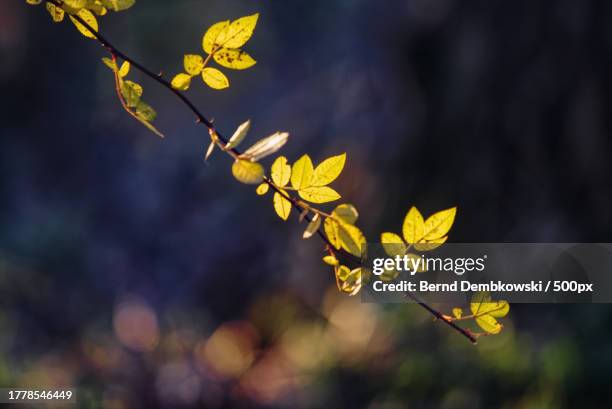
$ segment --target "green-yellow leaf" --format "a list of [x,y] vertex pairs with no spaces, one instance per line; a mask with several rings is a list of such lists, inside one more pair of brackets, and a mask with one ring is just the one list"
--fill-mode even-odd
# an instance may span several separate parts
[[319,214],[318,213],[313,216],[313,217],[307,227],[303,234],[303,239],[307,239],[313,236],[319,229],[321,225],[321,219]]
[[409,244],[414,244],[423,239],[424,223],[423,217],[419,211],[416,207],[412,207],[407,214],[404,220],[403,225],[402,231],[405,241]]
[[340,244],[343,249],[357,257],[361,257],[362,250],[366,242],[365,237],[359,228],[351,224],[338,223],[337,233]]
[[114,72],[117,72],[118,70],[118,66],[117,68],[116,62],[109,58],[105,57],[103,57],[102,60],[104,64]]
[[130,64],[128,61],[124,61],[118,71],[118,75],[122,78],[126,77],[128,74],[130,70],[131,65]]
[[184,66],[186,73],[192,76],[200,75],[204,67],[204,60],[202,56],[193,54],[186,54],[184,57]]
[[456,307],[452,309],[453,316],[457,319],[460,319],[462,316],[463,312],[461,308],[457,307]]
[[[99,27],[98,28],[98,23],[96,18],[93,13],[86,9],[80,9],[77,14],[77,15],[95,31],[97,32]],[[95,39],[96,37],[93,33],[76,19],[72,16],[69,17],[80,33],[89,38]]]
[[216,62],[220,65],[224,67],[232,69],[241,70],[247,69],[251,67],[257,63],[249,54],[244,51],[235,49],[222,48],[218,51],[214,53],[213,57]]
[[135,4],[135,0],[100,0],[103,5],[108,8],[116,12],[125,10],[129,8]]
[[220,90],[229,87],[229,81],[227,77],[222,72],[217,69],[209,67],[207,67],[202,70],[202,77],[204,82],[211,88]]
[[[333,189],[327,186],[312,186],[297,190],[299,195],[303,199],[313,203],[325,203],[337,200],[342,197]],[[295,164],[294,166],[294,172],[295,170]]]
[[225,146],[226,150],[232,149],[236,147],[243,141],[247,134],[250,128],[250,120],[247,120],[238,127],[230,138],[228,142]]
[[429,241],[442,238],[448,234],[453,224],[456,213],[456,207],[451,208],[440,211],[432,215],[425,221],[423,231],[423,238]]
[[232,172],[235,178],[239,181],[246,184],[258,184],[262,182],[264,174],[264,170],[261,164],[244,160],[239,159],[234,162],[232,166]]
[[339,221],[349,224],[354,224],[357,220],[359,215],[356,208],[351,204],[340,204],[332,211],[332,215],[339,219]]
[[266,183],[261,183],[256,189],[256,193],[259,195],[264,195],[268,192],[269,188],[269,185]]
[[275,133],[265,138],[260,140],[250,147],[242,154],[241,153],[240,158],[252,161],[257,161],[271,154],[276,152],[285,145],[290,134],[286,132],[275,132]]
[[381,234],[381,242],[384,249],[387,255],[394,257],[398,255],[402,256],[406,254],[407,248],[404,242],[400,236],[394,233],[389,232],[385,232]]
[[61,22],[64,18],[65,14],[64,10],[59,7],[56,7],[54,4],[50,3],[46,3],[46,8],[47,10],[50,14],[54,22]]
[[[286,220],[289,216],[291,212],[291,206],[292,208],[291,202],[284,197],[280,193],[276,192],[273,198],[273,202],[274,208],[277,214],[281,219]],[[283,190],[280,191],[285,195],[288,194]]]
[[346,280],[349,275],[351,271],[348,267],[344,265],[340,265],[336,271],[336,275],[338,278],[338,279],[342,281]]
[[350,271],[345,277],[342,281],[341,286],[341,291],[348,294],[349,296],[353,296],[357,294],[360,290],[362,285],[362,268],[357,268]]
[[326,255],[328,256],[325,256],[321,259],[327,264],[333,266],[338,266],[339,262],[337,258],[336,257],[331,255]]
[[311,158],[306,154],[299,159],[295,162],[292,168],[291,183],[294,188],[298,190],[306,188],[312,186],[312,181],[314,170]]
[[156,118],[157,114],[155,110],[149,105],[142,101],[140,101],[135,108],[136,108],[135,113],[142,119],[148,122],[152,121]]
[[503,317],[509,312],[509,304],[505,301],[492,302],[489,292],[479,292],[474,294],[470,304],[470,309],[475,318],[476,323],[485,331],[492,334],[497,334],[502,330],[503,326],[495,319]]
[[191,82],[191,76],[185,73],[179,73],[172,79],[171,83],[172,87],[178,90],[184,91],[188,90],[189,87]]
[[140,84],[133,82],[129,80],[126,80],[125,83],[128,86],[132,88],[133,92],[135,92],[138,97],[142,97],[143,93],[143,88]]
[[279,156],[273,163],[271,167],[271,177],[273,181],[277,186],[282,187],[286,186],[290,179],[291,173],[291,166],[287,162],[287,158],[283,156]]
[[343,169],[345,164],[346,158],[346,153],[328,158],[319,164],[314,170],[312,182],[312,186],[323,186],[327,185],[333,181],[339,176]]
[[341,247],[339,236],[339,223],[334,219],[328,216],[324,221],[324,230],[327,237],[332,246],[337,249],[340,249]]
[[251,37],[256,26],[259,15],[259,13],[255,13],[255,14],[239,18],[233,21],[226,30],[220,33],[218,40],[219,44],[227,48],[234,48],[234,49],[242,47]]
[[127,106],[132,108],[133,107],[137,107],[140,102],[140,98],[142,94],[142,88],[141,86],[130,81],[121,81],[121,93],[124,99]]
[[225,33],[229,26],[229,20],[225,20],[214,24],[208,29],[203,37],[202,44],[203,48],[206,53],[211,54],[216,46],[220,45],[218,40],[225,36],[225,34],[221,35],[221,33]]

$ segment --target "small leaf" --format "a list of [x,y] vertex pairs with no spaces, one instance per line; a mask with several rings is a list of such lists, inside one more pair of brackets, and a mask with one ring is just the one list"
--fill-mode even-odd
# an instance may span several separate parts
[[256,26],[259,15],[259,13],[239,18],[233,21],[229,26],[225,32],[222,32],[218,40],[220,45],[229,48],[240,48],[250,39]]
[[307,239],[311,237],[317,232],[321,225],[321,219],[318,213],[313,216],[313,217],[303,234],[303,239]]
[[114,72],[118,72],[118,68],[116,64],[116,62],[109,58],[105,57],[103,57],[102,60],[104,64]]
[[207,161],[213,152],[216,145],[217,144],[213,141],[212,141],[209,146],[206,152],[205,157],[205,161]]
[[313,186],[302,189],[299,189],[298,192],[299,196],[303,199],[313,203],[325,203],[337,200],[341,198],[340,194],[339,194],[333,189],[327,186],[323,186],[317,187]]
[[142,97],[143,93],[143,88],[140,84],[133,82],[129,80],[126,80],[124,83],[128,86],[135,92],[138,97]]
[[342,265],[337,269],[336,273],[336,277],[337,276],[339,280],[344,281],[348,277],[350,273],[350,269],[346,266]]
[[425,221],[423,231],[423,238],[429,241],[442,238],[448,234],[453,224],[456,213],[456,207],[451,208],[440,211],[432,215]]
[[200,75],[204,67],[204,60],[202,56],[193,54],[186,54],[184,57],[184,66],[186,73],[192,76]]
[[222,48],[218,51],[214,53],[213,57],[216,62],[220,65],[224,67],[232,69],[241,70],[247,69],[251,67],[257,63],[249,54],[244,51],[235,49]]
[[250,120],[243,123],[238,127],[225,146],[226,150],[232,149],[236,147],[243,141],[247,134],[250,128]]
[[331,213],[342,222],[349,224],[353,224],[357,221],[358,217],[358,213],[356,208],[351,204],[339,204]]
[[357,268],[350,271],[348,275],[343,279],[340,287],[341,291],[348,294],[349,296],[353,296],[357,294],[360,290],[362,285],[362,268]]
[[140,102],[140,97],[142,94],[142,88],[141,86],[130,81],[122,81],[120,90],[125,102],[128,107],[137,107]]
[[312,182],[312,186],[323,186],[327,185],[335,180],[339,176],[343,169],[345,164],[346,158],[346,153],[328,158],[319,164],[314,170]]
[[216,40],[222,36],[220,34],[227,30],[229,26],[229,20],[225,20],[214,24],[208,29],[203,37],[202,44],[203,48],[206,53],[211,54],[215,46],[220,43]]
[[413,244],[423,239],[424,220],[421,214],[417,208],[413,206],[409,211],[404,219],[402,231],[405,241],[409,244]]
[[294,164],[292,169],[291,180],[292,187],[298,190],[306,188],[311,186],[314,171],[312,161],[309,156],[306,154],[299,159]]
[[246,184],[257,184],[261,183],[263,179],[264,171],[263,167],[258,163],[248,161],[239,159],[234,162],[232,166],[232,172],[235,178],[239,181]]
[[463,312],[461,308],[457,307],[456,307],[452,309],[453,316],[458,319],[460,319],[462,316]]
[[179,73],[181,74],[178,74],[172,79],[171,84],[173,88],[179,90],[184,91],[188,90],[189,86],[190,86],[191,80],[192,77],[190,75],[183,73]]
[[269,185],[266,183],[262,183],[257,187],[256,191],[257,195],[264,195],[268,192],[269,188]]
[[[83,8],[78,11],[77,15],[94,30],[97,32],[98,30],[98,24],[97,20],[93,14],[88,10]],[[74,16],[69,16],[71,20],[81,34],[89,38],[96,39],[96,36],[87,28],[73,17]]]
[[286,186],[290,179],[291,173],[291,166],[287,162],[287,158],[283,156],[279,156],[273,163],[271,169],[271,177],[273,181],[277,186],[282,187]]
[[406,253],[407,249],[405,244],[401,237],[397,234],[388,232],[381,233],[381,242],[386,254],[390,256],[394,257],[398,255],[402,256]]
[[222,72],[215,68],[207,67],[202,70],[202,77],[205,83],[211,88],[220,90],[229,87],[229,81],[227,77]]
[[284,146],[288,140],[289,134],[285,132],[277,132],[257,142],[240,155],[241,159],[249,160],[255,162],[269,155],[274,153]]
[[[284,197],[280,193],[276,192],[273,197],[273,202],[274,208],[277,214],[281,219],[286,220],[290,216],[292,206],[290,201],[289,201]],[[280,191],[285,195],[288,194],[283,190]]]
[[337,266],[339,263],[338,259],[335,256],[329,255],[325,256],[321,259],[327,264],[333,266]]
[[123,78],[127,76],[130,70],[130,64],[128,61],[124,61],[121,66],[118,72],[119,77]]
[[61,22],[64,18],[65,14],[64,10],[59,7],[58,7],[51,3],[46,3],[46,8],[47,10],[50,14],[54,22]]

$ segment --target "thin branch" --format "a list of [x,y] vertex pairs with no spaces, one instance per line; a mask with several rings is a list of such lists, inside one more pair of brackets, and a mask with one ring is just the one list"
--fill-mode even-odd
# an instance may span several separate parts
[[[212,121],[203,115],[191,100],[178,90],[172,87],[171,83],[161,76],[150,70],[121,51],[77,14],[70,15],[91,32],[97,41],[114,57],[118,57],[127,62],[147,76],[160,84],[166,88],[182,101],[196,116],[198,122],[204,124],[208,129],[210,134],[215,133],[218,139],[217,143],[227,144],[228,139],[222,136],[215,128]],[[406,292],[407,297],[411,299],[438,319],[442,321],[475,344],[477,342],[476,338],[469,329],[462,328],[453,322],[446,319],[444,315],[429,305],[412,292]],[[264,182],[290,202],[293,208],[301,214],[305,209],[296,198],[286,194],[277,187],[268,178],[264,178]],[[324,241],[330,250],[335,251],[334,247],[327,237],[319,229],[317,232],[318,236]],[[361,260],[357,257],[349,253],[342,251],[352,262],[360,264]],[[60,0],[44,0],[60,8],[62,4]],[[234,148],[229,150],[223,150],[226,152],[232,152],[234,158],[242,153]],[[307,214],[305,217],[308,222],[312,221]]]

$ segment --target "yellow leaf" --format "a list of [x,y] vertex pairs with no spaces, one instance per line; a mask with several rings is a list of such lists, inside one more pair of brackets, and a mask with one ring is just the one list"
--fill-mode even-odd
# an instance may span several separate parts
[[236,160],[232,166],[232,172],[235,178],[239,181],[246,184],[257,184],[261,183],[263,179],[264,171],[263,167],[258,163],[248,161],[244,160]]
[[381,242],[385,251],[387,255],[394,257],[398,255],[402,256],[406,253],[407,249],[405,244],[401,237],[397,234],[388,232],[381,233]]
[[500,333],[504,326],[498,322],[493,316],[489,315],[483,315],[485,316],[480,316],[475,319],[476,323],[485,331],[491,334],[496,334]]
[[410,244],[413,244],[423,239],[423,235],[424,221],[422,216],[416,207],[412,207],[407,214],[404,220],[403,225],[402,231],[405,241]]
[[340,204],[332,211],[332,215],[339,219],[339,221],[350,224],[354,224],[358,217],[358,213],[356,208],[351,204]]
[[333,181],[339,176],[343,169],[345,164],[346,158],[346,153],[328,158],[319,164],[314,170],[312,182],[312,186],[323,186],[327,185]]
[[266,183],[262,183],[257,187],[256,192],[259,195],[264,195],[268,192],[269,188],[269,185]]
[[277,132],[257,142],[240,155],[240,158],[252,161],[257,161],[277,151],[285,145],[288,139],[289,135],[287,132]]
[[[95,31],[98,32],[98,24],[97,20],[93,14],[89,10],[85,9],[80,9],[77,14],[77,15]],[[80,33],[89,38],[95,39],[97,37],[91,31],[78,21],[72,16],[69,17]]]
[[[273,202],[274,208],[279,217],[284,220],[287,220],[291,212],[291,207],[292,207],[291,203],[284,197],[280,193],[276,192],[273,198]],[[283,190],[280,191],[285,195],[288,194]]]
[[273,181],[277,186],[282,187],[286,186],[290,179],[291,173],[291,166],[287,162],[287,158],[283,156],[279,156],[273,163],[271,169],[271,177]]
[[26,3],[30,5],[37,5],[41,3],[43,1],[41,0],[26,0]]
[[453,224],[456,212],[456,207],[451,208],[440,211],[430,216],[425,222],[423,230],[423,238],[430,241],[444,237],[450,230]]
[[257,63],[249,54],[244,51],[233,49],[223,48],[218,51],[214,53],[213,57],[216,62],[220,65],[224,67],[232,69],[241,70],[247,69],[251,67]]
[[109,58],[103,57],[102,60],[104,64],[114,72],[117,72],[118,70],[118,66],[117,68],[116,62]]
[[118,72],[118,75],[122,78],[126,77],[128,74],[130,70],[130,64],[128,61],[124,61],[121,66]]
[[306,154],[299,159],[294,164],[292,169],[291,180],[292,187],[298,190],[306,188],[311,186],[314,171],[312,161],[309,156]]
[[349,296],[353,296],[357,294],[360,290],[362,285],[362,268],[357,268],[350,271],[342,281],[341,286],[341,291],[348,294]]
[[303,239],[307,239],[311,237],[317,232],[321,225],[321,219],[318,213],[313,216],[313,217],[303,234]]
[[470,309],[475,318],[477,324],[485,331],[492,334],[498,334],[504,327],[495,319],[503,317],[509,312],[509,304],[505,301],[492,302],[489,292],[479,292],[474,294],[470,304]]
[[337,200],[341,198],[340,194],[339,194],[333,189],[327,186],[318,187],[313,186],[298,190],[299,196],[303,199],[313,203],[325,203]]
[[207,67],[202,70],[202,77],[205,83],[210,87],[214,89],[224,89],[229,87],[229,81],[227,77],[222,72],[215,68]]
[[358,257],[362,257],[362,250],[366,242],[365,238],[360,229],[353,225],[352,224],[338,223],[337,233],[340,244],[342,248],[351,254]]
[[227,30],[229,26],[229,20],[220,22],[214,24],[208,29],[203,37],[202,44],[203,48],[206,53],[211,54],[215,46],[220,43],[216,40],[220,37],[220,34]]
[[227,48],[240,48],[249,40],[252,35],[258,20],[259,13],[239,18],[233,21],[225,31],[221,32],[218,39],[217,38],[219,44]]
[[335,249],[340,249],[341,247],[339,236],[339,223],[331,217],[327,217],[324,221],[324,230],[327,237],[329,241]]
[[184,66],[185,70],[189,75],[194,76],[199,75],[202,71],[204,67],[204,60],[202,56],[193,54],[186,54],[184,57]]
[[135,4],[135,0],[101,0],[101,3],[106,7],[116,12],[125,10],[129,8]]
[[448,235],[439,239],[437,239],[429,241],[423,241],[418,243],[414,243],[414,248],[419,251],[430,251],[435,249],[441,246],[448,239]]
[[47,10],[50,14],[54,22],[61,22],[64,18],[65,13],[64,10],[59,7],[56,7],[54,4],[50,3],[46,3],[46,8]]
[[336,257],[331,255],[326,255],[328,256],[325,256],[321,259],[327,264],[332,266],[336,266],[340,263],[339,262]]
[[232,149],[236,147],[243,141],[247,134],[250,128],[250,120],[243,123],[236,129],[234,133],[229,140],[225,147],[226,150]]
[[349,275],[351,270],[346,266],[342,265],[340,265],[336,271],[336,275],[338,279],[342,281],[346,280]]
[[462,309],[458,307],[456,307],[452,309],[453,316],[458,319],[460,319],[462,317],[462,313],[463,313]]
[[192,77],[190,75],[183,73],[179,73],[172,79],[171,84],[173,88],[178,90],[185,91],[189,89]]

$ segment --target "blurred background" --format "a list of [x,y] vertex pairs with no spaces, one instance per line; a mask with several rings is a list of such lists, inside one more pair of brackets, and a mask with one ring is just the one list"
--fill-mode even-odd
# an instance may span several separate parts
[[[612,366],[612,310],[609,305],[513,305],[502,335],[483,339],[475,347],[416,305],[370,305],[336,292],[332,271],[321,263],[322,245],[315,240],[304,242],[295,218],[283,223],[273,212],[270,196],[258,197],[252,188],[233,181],[228,159],[216,153],[207,166],[202,160],[208,133],[170,93],[133,71],[131,78],[144,84],[146,100],[160,112],[156,124],[168,137],[162,141],[124,113],[115,97],[112,76],[100,60],[106,54],[99,45],[81,36],[70,23],[53,24],[44,8],[13,0],[0,3],[0,387],[76,387],[81,408],[154,408],[538,408],[609,407]],[[460,209],[449,240],[457,242],[609,242],[612,229],[612,143],[610,139],[612,84],[612,2],[603,1],[475,1],[437,0],[365,1],[140,0],[132,10],[100,18],[101,31],[133,58],[170,77],[182,69],[182,54],[200,52],[201,36],[212,23],[261,11],[257,30],[246,48],[259,63],[251,70],[228,72],[232,87],[219,93],[195,81],[188,95],[226,134],[251,117],[251,140],[283,129],[292,133],[284,153],[292,162],[307,151],[316,161],[347,151],[347,168],[334,186],[361,210],[360,226],[372,242],[383,231],[399,231],[406,211],[414,204],[426,214],[455,205]]]

